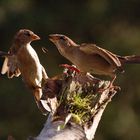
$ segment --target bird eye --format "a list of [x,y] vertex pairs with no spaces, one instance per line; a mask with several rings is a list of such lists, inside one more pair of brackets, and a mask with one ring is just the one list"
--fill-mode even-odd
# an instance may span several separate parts
[[32,35],[28,32],[23,33],[27,36],[28,36]]
[[61,41],[62,40],[65,40],[65,37],[64,36],[60,36]]

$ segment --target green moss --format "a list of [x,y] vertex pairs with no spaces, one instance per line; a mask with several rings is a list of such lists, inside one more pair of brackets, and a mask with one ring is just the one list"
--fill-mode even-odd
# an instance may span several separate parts
[[92,116],[94,112],[94,111],[93,107],[94,109],[93,103],[96,98],[97,95],[95,95],[92,93],[88,93],[87,95],[83,92],[79,92],[73,91],[75,92],[68,93],[66,102],[67,102],[68,109],[69,111],[72,115],[72,120],[77,123],[80,124],[84,124],[85,122],[89,122],[88,121]]

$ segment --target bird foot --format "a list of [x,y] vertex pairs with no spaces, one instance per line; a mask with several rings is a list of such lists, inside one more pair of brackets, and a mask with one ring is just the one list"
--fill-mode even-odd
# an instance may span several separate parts
[[58,66],[62,67],[67,68],[67,69],[77,73],[80,73],[80,70],[73,66],[66,64],[61,64]]
[[115,91],[120,90],[122,89],[118,86],[114,86],[113,84],[116,78],[116,75],[115,75],[112,80],[111,82],[110,80],[110,82],[107,87],[106,87],[103,89],[99,89],[99,93],[100,91],[101,93],[106,90],[112,91],[117,90]]

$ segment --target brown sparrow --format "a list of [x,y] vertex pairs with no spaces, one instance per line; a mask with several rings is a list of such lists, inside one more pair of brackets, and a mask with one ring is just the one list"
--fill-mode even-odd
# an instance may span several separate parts
[[116,76],[116,71],[124,72],[123,71],[123,65],[127,63],[140,63],[140,56],[134,56],[136,55],[128,56],[121,56],[114,54],[111,52],[105,49],[99,47],[94,44],[89,44],[85,43],[80,45],[76,43],[66,36],[65,35],[57,34],[53,34],[49,35],[49,38],[56,46],[61,55],[63,56],[73,63],[80,71],[85,72],[90,72],[94,74],[102,75],[106,75],[112,77],[114,80]]
[[13,42],[12,46],[9,51],[7,55],[5,55],[5,59],[3,65],[1,73],[3,74],[7,73],[9,79],[10,78],[17,77],[21,74],[24,81],[27,86],[33,93],[38,106],[43,113],[47,112],[45,111],[50,111],[49,107],[45,101],[41,100],[42,92],[42,88],[41,88],[43,80],[46,80],[48,77],[44,68],[40,63],[40,61],[36,52],[32,47],[30,44],[32,41],[41,39],[41,38],[31,31],[27,29],[20,29],[16,34],[13,40]]

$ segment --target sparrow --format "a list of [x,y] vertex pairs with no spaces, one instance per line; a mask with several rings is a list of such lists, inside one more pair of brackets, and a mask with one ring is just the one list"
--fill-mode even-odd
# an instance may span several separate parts
[[63,56],[70,61],[82,72],[89,72],[94,74],[101,75],[109,76],[113,78],[112,83],[115,80],[117,71],[122,72],[124,72],[124,70],[123,66],[127,63],[140,63],[140,56],[133,55],[131,56],[120,56],[113,53],[107,50],[97,46],[96,44],[84,43],[83,43],[80,45],[74,42],[73,40],[66,36],[61,34],[50,34],[49,36],[49,40],[53,42],[62,56]]
[[7,73],[8,78],[13,78],[14,76],[17,77],[21,75],[23,79],[24,82],[27,86],[32,92],[35,98],[35,100],[39,108],[43,113],[44,114],[46,114],[47,111],[50,111],[50,109],[46,102],[47,101],[41,100],[42,93],[42,89],[43,79],[44,81],[49,78],[48,77],[46,72],[44,68],[41,64],[37,54],[30,44],[33,41],[38,40],[41,38],[39,36],[34,33],[30,30],[26,29],[22,29],[18,31],[14,37],[12,46],[11,47],[7,54],[3,52],[0,52],[0,55],[3,55],[5,58],[4,62],[2,67],[1,74],[5,74]]

